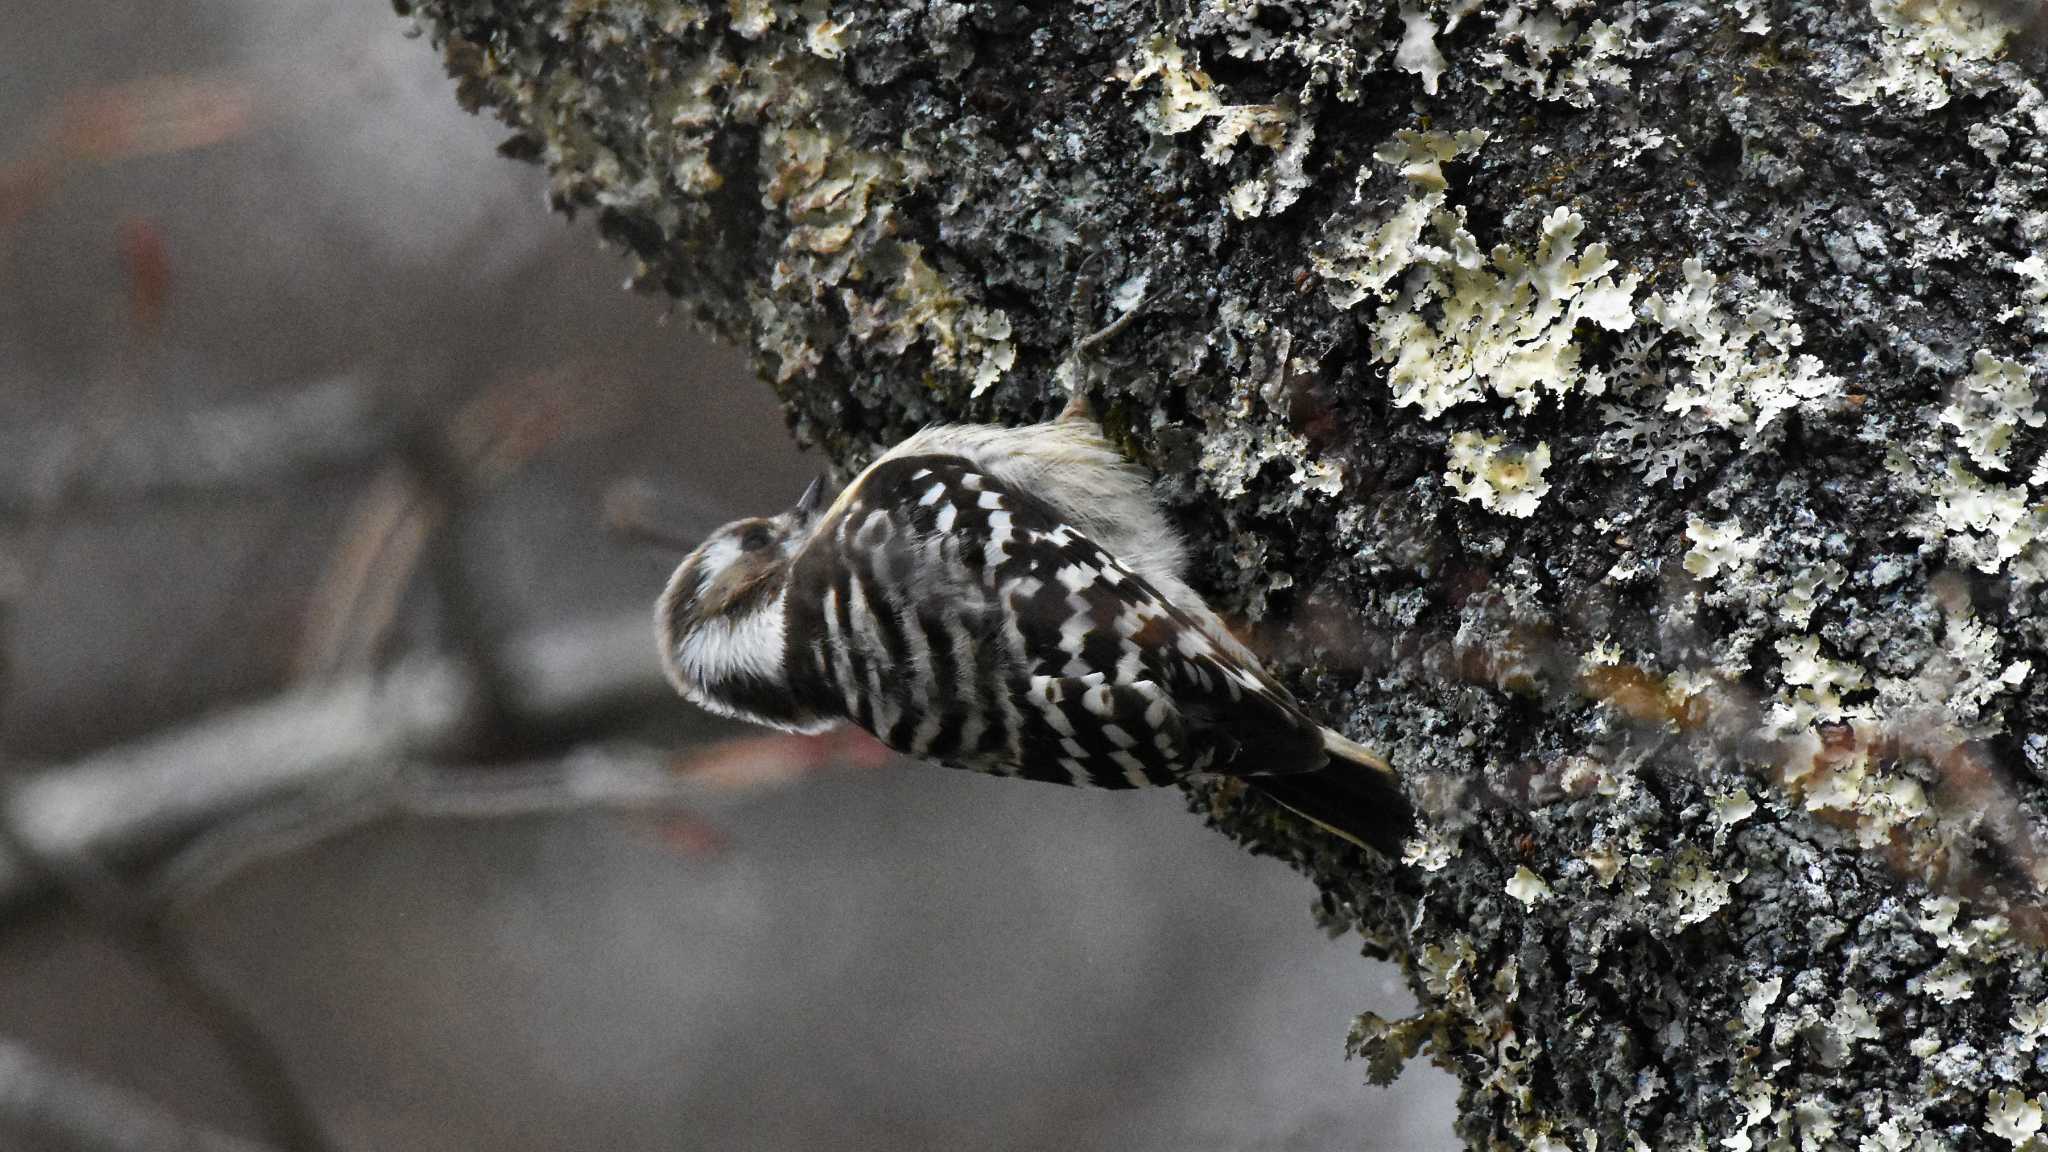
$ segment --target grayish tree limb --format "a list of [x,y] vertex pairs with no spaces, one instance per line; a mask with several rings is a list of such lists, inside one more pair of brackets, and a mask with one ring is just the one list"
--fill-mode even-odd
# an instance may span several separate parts
[[[171,732],[28,775],[7,796],[7,810],[14,832],[49,858],[120,857],[144,851],[230,815],[363,773],[457,749],[470,724],[465,673],[455,660],[418,660],[380,674],[307,689],[203,719]],[[535,732],[572,724],[592,714],[627,712],[669,699],[652,654],[647,619],[634,615],[548,629],[515,638],[501,648],[515,719]],[[27,894],[35,872],[0,850],[0,905]]]
[[384,452],[391,438],[392,418],[367,381],[344,375],[246,403],[226,405],[174,418],[112,430],[87,426],[40,429],[22,422],[0,431],[0,518],[25,518],[43,514],[60,502],[72,508],[118,508],[158,500],[236,494],[261,497],[323,473],[366,464]]

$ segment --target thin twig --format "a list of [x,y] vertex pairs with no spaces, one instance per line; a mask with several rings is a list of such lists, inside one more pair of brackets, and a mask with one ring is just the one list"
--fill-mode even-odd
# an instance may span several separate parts
[[400,609],[435,526],[418,502],[403,469],[393,466],[381,470],[358,495],[347,526],[341,532],[305,611],[292,667],[295,680],[320,680],[364,671],[373,667]]
[[72,904],[97,921],[149,968],[166,992],[193,1014],[231,1062],[252,1102],[262,1111],[268,1136],[291,1152],[325,1152],[332,1147],[292,1079],[287,1061],[250,1011],[209,980],[182,937],[165,921],[165,907],[135,890],[90,854],[57,855],[44,852],[9,817],[11,809],[0,809],[0,843],[29,872],[65,894]]
[[814,736],[771,735],[743,737],[697,748],[681,761],[665,750],[635,744],[586,746],[555,760],[516,766],[460,767],[415,763],[365,768],[291,799],[213,826],[157,870],[150,899],[168,908],[189,905],[252,866],[314,847],[385,821],[479,822],[597,813],[669,815],[714,811],[739,799],[784,786],[831,765],[874,768],[894,755],[867,734],[848,728]]
[[1107,325],[1076,342],[1069,359],[1078,360],[1093,353],[1099,347],[1114,339],[1127,329],[1156,302],[1167,293],[1164,285],[1154,290]]
[[165,906],[188,906],[239,873],[263,861],[296,853],[390,820],[487,821],[588,812],[662,813],[687,810],[715,799],[717,789],[679,776],[668,756],[650,750],[584,749],[554,762],[515,767],[457,768],[415,763],[367,768],[297,797],[219,824],[200,836],[159,869],[150,891]]

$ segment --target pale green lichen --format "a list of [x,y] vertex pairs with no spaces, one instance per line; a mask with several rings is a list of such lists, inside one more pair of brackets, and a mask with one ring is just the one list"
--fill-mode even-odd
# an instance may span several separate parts
[[2022,1006],[2015,1011],[2010,1021],[2013,1029],[2012,1046],[2018,1053],[2031,1054],[2040,1046],[2043,1039],[2048,1039],[2048,999],[2035,1004]]
[[1452,437],[1445,483],[1459,498],[1511,517],[1533,516],[1550,487],[1544,476],[1551,460],[1548,445],[1540,442],[1532,449],[1518,450],[1504,447],[1501,438],[1460,431]]
[[1714,917],[1729,905],[1733,897],[1730,881],[1709,865],[1698,852],[1685,852],[1678,857],[1669,878],[1666,903],[1668,912],[1681,927],[1696,925]]
[[1504,891],[1528,909],[1551,896],[1553,890],[1543,878],[1525,866],[1520,866],[1506,883]]
[[1502,84],[1519,88],[1540,100],[1561,101],[1580,108],[1592,106],[1605,88],[1627,86],[1629,79],[1626,63],[1637,51],[1630,41],[1636,14],[1626,9],[1612,20],[1598,19],[1582,24],[1575,15],[1587,6],[1580,0],[1550,0],[1546,3],[1511,3],[1504,5],[1493,33],[1493,47],[1478,52],[1476,61],[1492,72],[1478,83],[1496,91]]
[[[1600,394],[1608,389],[1605,371],[1582,368],[1582,328],[1624,333],[1639,323],[1634,304],[1641,276],[1621,273],[1602,242],[1578,249],[1585,221],[1567,208],[1547,213],[1533,255],[1499,244],[1484,256],[1461,207],[1449,203],[1443,164],[1474,152],[1487,139],[1482,132],[1410,132],[1399,133],[1374,156],[1400,174],[1412,192],[1389,213],[1337,226],[1312,256],[1332,304],[1347,309],[1372,298],[1381,304],[1370,331],[1372,355],[1385,365],[1396,406],[1417,408],[1425,420],[1496,395],[1528,415],[1545,395]],[[1782,295],[1753,291],[1737,319],[1716,300],[1717,278],[1697,260],[1686,261],[1682,288],[1647,299],[1644,313],[1654,329],[1618,367],[1632,389],[1647,378],[1669,379],[1660,400],[1663,411],[1697,418],[1716,428],[1744,431],[1746,444],[1756,446],[1785,413],[1804,407],[1820,410],[1840,397],[1842,382],[1814,356],[1797,352],[1804,338]],[[1659,447],[1645,469],[1653,478],[1690,476],[1689,456],[1705,450],[1695,441]],[[1632,419],[1616,408],[1609,421]],[[1812,586],[1841,578],[1824,574]]]
[[1547,216],[1533,256],[1500,244],[1482,261],[1475,238],[1463,227],[1463,212],[1431,214],[1434,242],[1409,249],[1414,258],[1401,293],[1372,329],[1374,358],[1391,366],[1388,376],[1397,405],[1419,407],[1431,419],[1457,404],[1483,399],[1489,390],[1529,413],[1545,393],[1561,395],[1576,390],[1597,394],[1605,389],[1602,373],[1581,370],[1578,328],[1583,321],[1611,331],[1623,331],[1636,322],[1630,305],[1638,279],[1633,273],[1616,282],[1612,275],[1618,266],[1598,242],[1578,252],[1585,221],[1575,213],[1561,207]]
[[1771,726],[1788,736],[1803,733],[1816,724],[1838,724],[1849,716],[1843,696],[1867,688],[1868,677],[1860,666],[1821,655],[1821,639],[1813,636],[1781,638],[1774,646],[1780,659],[1779,678],[1790,689],[1773,704],[1770,714]]
[[1770,1084],[1752,1084],[1739,1099],[1742,1113],[1731,1133],[1717,1142],[1729,1152],[1752,1152],[1759,1146],[1750,1134],[1756,1127],[1769,1121],[1773,1112],[1773,1094]]
[[1545,392],[1561,395],[1578,389],[1595,395],[1605,388],[1600,373],[1580,371],[1580,323],[1620,332],[1635,324],[1632,303],[1639,276],[1613,277],[1618,266],[1599,242],[1579,250],[1584,219],[1559,207],[1545,218],[1534,254],[1501,244],[1485,254],[1465,224],[1464,209],[1448,205],[1442,164],[1476,150],[1487,138],[1483,132],[1403,132],[1374,153],[1380,163],[1398,170],[1414,192],[1388,216],[1343,227],[1314,256],[1333,304],[1346,309],[1372,296],[1384,302],[1371,332],[1374,359],[1392,366],[1388,376],[1398,406],[1417,406],[1430,420],[1457,404],[1484,399],[1490,390],[1529,413]]
[[[784,213],[789,223],[770,287],[810,293],[836,285],[850,335],[898,357],[918,345],[929,347],[933,365],[967,380],[973,396],[988,390],[1015,362],[1011,325],[1004,312],[970,304],[964,292],[925,259],[921,244],[894,239],[889,222],[894,210],[891,198],[903,180],[900,163],[890,157],[849,148],[823,131],[783,127],[763,134],[763,203]],[[771,346],[781,360],[780,378],[787,379],[817,363],[820,354],[799,332],[777,329],[787,334]],[[774,308],[758,309],[765,329],[773,322]]]
[[1715,797],[1713,806],[1712,819],[1720,829],[1729,829],[1754,816],[1758,810],[1757,802],[1746,789],[1737,789]]
[[2040,251],[2036,251],[2014,262],[2010,271],[2022,282],[2018,300],[2009,308],[2001,312],[1998,318],[2002,321],[2022,320],[2035,335],[2048,336],[2048,256]]
[[[1377,161],[1394,168],[1409,183],[1414,193],[1384,220],[1356,222],[1343,227],[1313,258],[1332,304],[1346,310],[1370,297],[1387,298],[1389,285],[1428,253],[1418,253],[1418,243],[1436,215],[1445,209],[1447,182],[1441,165],[1478,149],[1488,137],[1484,130],[1468,130],[1456,133],[1403,131],[1374,152]],[[1468,259],[1476,260],[1476,243]]]
[[1747,981],[1744,986],[1740,1017],[1733,1027],[1739,1036],[1746,1038],[1753,1037],[1762,1031],[1768,1020],[1769,1009],[1778,1002],[1783,989],[1784,980],[1782,976],[1773,976],[1765,979]]
[[1809,626],[1813,611],[1827,595],[1841,588],[1847,578],[1847,568],[1833,560],[1824,560],[1817,565],[1803,569],[1793,574],[1780,601],[1778,610],[1780,619],[1794,628],[1804,630]]
[[1442,871],[1462,851],[1457,842],[1443,835],[1435,829],[1425,828],[1422,832],[1406,841],[1403,846],[1402,860],[1405,865],[1432,873]]

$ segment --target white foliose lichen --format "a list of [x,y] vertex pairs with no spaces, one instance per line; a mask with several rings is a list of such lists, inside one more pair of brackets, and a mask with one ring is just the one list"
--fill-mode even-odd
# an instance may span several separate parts
[[1459,498],[1507,516],[1525,518],[1533,515],[1551,487],[1543,477],[1551,460],[1548,445],[1540,442],[1532,449],[1516,450],[1503,447],[1502,439],[1465,431],[1452,436],[1445,482]]
[[1440,871],[1461,854],[1461,848],[1456,842],[1432,828],[1428,828],[1403,843],[1402,864],[1432,873]]
[[2044,1123],[2044,1109],[2040,1096],[2029,1097],[2017,1089],[1994,1089],[1987,1098],[1984,1131],[2007,1142],[2016,1149],[2030,1145],[2041,1131]]
[[1004,311],[969,305],[946,277],[924,260],[921,245],[903,241],[885,292],[861,295],[855,287],[842,288],[841,294],[849,319],[849,331],[857,339],[899,354],[918,342],[930,343],[934,366],[955,372],[969,381],[972,395],[980,396],[1014,364],[1015,352],[1010,321]]
[[2037,251],[2013,263],[2011,271],[2022,282],[2019,297],[2011,307],[2001,312],[1997,318],[2003,322],[2023,321],[2028,329],[2037,335],[2048,336],[2048,256]]
[[[968,290],[925,260],[921,244],[896,238],[891,225],[894,197],[904,180],[899,162],[889,156],[857,149],[824,132],[802,127],[778,127],[762,134],[763,205],[781,212],[789,223],[769,285],[772,290],[812,292],[835,287],[846,314],[849,335],[899,356],[918,345],[928,345],[934,366],[966,380],[975,396],[985,392],[1015,364],[1010,320],[1003,311],[971,303]],[[763,347],[780,357],[779,377],[786,380],[818,364],[822,356],[805,331],[765,294],[752,301]]]
[[1970,472],[1961,459],[1950,459],[1943,473],[1933,477],[1929,485],[1934,501],[1931,511],[1912,525],[1923,538],[1945,547],[1953,558],[1987,573],[1997,573],[2010,561],[2030,551],[2048,530],[2048,507],[2033,504],[2026,485],[2006,485],[1983,479]]
[[1819,637],[1783,637],[1774,645],[1780,658],[1780,678],[1788,688],[1771,707],[1771,725],[1786,736],[1806,733],[1815,724],[1837,724],[1850,716],[1842,695],[1858,692],[1869,684],[1862,667],[1820,655]]
[[1985,349],[1976,351],[1970,373],[1959,383],[1955,399],[1940,413],[1941,422],[1955,430],[1960,443],[1978,468],[1993,471],[2005,471],[2013,435],[2019,427],[2040,427],[2047,419],[2037,406],[2036,389],[2029,380],[2025,366],[2018,361],[1999,357]]
[[1927,1130],[1924,1116],[1914,1111],[1901,1111],[1887,1116],[1859,1141],[1856,1152],[1953,1152],[1953,1146],[1940,1135]]
[[1712,918],[1731,902],[1733,894],[1729,880],[1707,864],[1698,853],[1687,853],[1678,861],[1669,878],[1666,909],[1680,926],[1691,926]]
[[1999,55],[2015,28],[1983,0],[1867,0],[1879,27],[1874,65],[1839,89],[1840,95],[1851,104],[1865,104],[1882,97],[1898,98],[1930,112],[1950,102],[1952,82],[1967,77],[1974,67]]
[[1999,631],[1970,616],[1951,616],[1945,624],[1942,640],[1910,677],[1878,677],[1873,711],[1885,720],[1893,735],[1928,758],[1938,760],[1964,744],[1995,735],[2002,725],[1995,703],[2001,697],[2019,690],[2032,675],[2031,661],[2002,659]]
[[1270,171],[1236,183],[1225,195],[1224,204],[1239,219],[1281,212],[1294,203],[1313,180],[1305,168],[1315,129],[1287,102],[1244,104],[1227,102],[1208,73],[1190,61],[1187,49],[1165,36],[1153,36],[1115,73],[1133,91],[1156,82],[1157,96],[1139,109],[1139,121],[1149,130],[1162,136],[1176,136],[1208,124],[1202,155],[1212,165],[1228,164],[1243,141],[1270,150],[1276,158]]
[[[1746,287],[1732,309],[1717,297],[1718,279],[1696,259],[1684,262],[1684,285],[1636,304],[1641,274],[1624,271],[1601,242],[1581,246],[1584,218],[1562,206],[1545,215],[1533,253],[1498,243],[1487,253],[1467,226],[1464,207],[1450,203],[1444,165],[1478,151],[1487,138],[1483,132],[1403,131],[1375,152],[1376,162],[1399,172],[1410,194],[1388,212],[1338,219],[1311,256],[1332,304],[1343,310],[1373,299],[1379,306],[1368,333],[1372,358],[1386,366],[1394,403],[1434,420],[1459,405],[1504,398],[1526,416],[1546,397],[1606,394],[1609,374],[1581,364],[1582,332],[1649,330],[1623,346],[1612,368],[1631,394],[1650,390],[1661,412],[1744,433],[1747,446],[1756,445],[1786,413],[1803,407],[1819,410],[1839,399],[1844,384],[1812,355],[1798,352],[1804,336],[1782,294]],[[1605,412],[1618,431],[1602,438],[1602,450],[1645,457],[1645,476],[1682,485],[1692,479],[1709,448],[1706,439],[1626,407]],[[1788,620],[1803,628],[1823,590],[1841,586],[1847,572],[1824,565],[1789,575],[1782,602]],[[1362,176],[1360,202],[1370,197]]]
[[1737,1028],[1738,1034],[1746,1038],[1757,1035],[1768,1021],[1770,1008],[1776,1004],[1782,992],[1783,976],[1773,976],[1766,979],[1747,981],[1744,986],[1740,1022]]
[[2013,1030],[2012,1046],[2020,1053],[2033,1053],[2048,1036],[2048,1000],[2031,1005],[2023,1006],[2016,1011],[2010,1020]]
[[1833,560],[1824,560],[1818,564],[1793,573],[1779,602],[1778,609],[1780,619],[1795,628],[1803,630],[1808,627],[1813,612],[1820,602],[1823,593],[1831,592],[1841,587],[1847,578],[1847,568]]
[[1351,223],[1341,228],[1313,258],[1333,305],[1347,310],[1369,297],[1388,298],[1390,285],[1411,266],[1434,252],[1420,251],[1423,233],[1437,214],[1445,210],[1447,182],[1442,165],[1483,146],[1488,134],[1480,129],[1455,133],[1402,131],[1374,152],[1379,163],[1395,168],[1411,187],[1410,197],[1386,217]]
[[1875,1015],[1854,988],[1847,988],[1838,999],[1834,1010],[1823,1022],[1820,1039],[1821,1056],[1823,1063],[1831,1067],[1841,1067],[1849,1061],[1858,1042],[1883,1039],[1884,1034]]
[[1455,404],[1483,399],[1488,392],[1511,401],[1522,413],[1530,413],[1545,394],[1600,393],[1606,389],[1601,373],[1581,371],[1578,329],[1582,321],[1610,331],[1624,331],[1636,322],[1631,303],[1639,278],[1634,273],[1615,281],[1616,264],[1601,243],[1578,249],[1585,221],[1570,209],[1558,208],[1546,217],[1533,255],[1500,244],[1482,261],[1475,238],[1464,228],[1462,211],[1431,215],[1434,242],[1411,249],[1418,258],[1395,305],[1383,310],[1371,333],[1374,358],[1391,366],[1389,376],[1397,406],[1417,406],[1431,420]]
[[1551,0],[1547,2],[1506,4],[1493,33],[1492,46],[1477,53],[1475,62],[1492,73],[1477,82],[1492,92],[1511,85],[1541,100],[1558,100],[1581,108],[1595,105],[1603,88],[1628,86],[1627,63],[1643,46],[1630,39],[1636,17],[1633,9],[1623,10],[1614,20],[1598,19],[1582,24],[1576,16],[1586,6],[1578,0]]
[[1439,30],[1431,15],[1412,5],[1402,7],[1400,14],[1404,27],[1403,35],[1395,54],[1396,67],[1421,77],[1425,93],[1431,96],[1437,95],[1440,78],[1448,63],[1434,40]]
[[1763,545],[1762,539],[1745,536],[1740,521],[1735,519],[1716,523],[1695,516],[1688,519],[1685,537],[1691,544],[1681,563],[1688,573],[1701,580],[1712,580],[1726,576],[1746,577],[1752,574]]
[[1533,254],[1502,244],[1485,253],[1465,224],[1464,210],[1448,205],[1442,164],[1477,149],[1487,137],[1481,131],[1401,133],[1374,153],[1380,163],[1397,170],[1410,185],[1411,196],[1387,215],[1340,226],[1314,258],[1334,305],[1347,309],[1372,296],[1383,302],[1370,339],[1375,360],[1392,366],[1389,376],[1397,406],[1416,406],[1431,420],[1456,404],[1483,399],[1490,393],[1510,400],[1527,414],[1546,392],[1561,395],[1578,389],[1597,394],[1605,388],[1599,374],[1580,371],[1577,332],[1582,321],[1616,332],[1635,324],[1632,301],[1640,277],[1613,278],[1618,267],[1601,244],[1578,247],[1585,221],[1570,209],[1558,208],[1546,217]]
[[1772,1087],[1764,1082],[1750,1086],[1738,1100],[1743,1112],[1736,1122],[1736,1127],[1730,1135],[1722,1138],[1718,1143],[1729,1152],[1754,1152],[1759,1146],[1750,1133],[1758,1126],[1769,1120],[1774,1109]]
[[1730,792],[1715,796],[1710,818],[1718,829],[1730,829],[1753,816],[1758,810],[1757,803],[1747,790],[1738,788]]
[[1745,294],[1739,318],[1733,317],[1715,300],[1717,277],[1694,258],[1683,262],[1684,286],[1675,292],[1653,296],[1648,303],[1649,316],[1666,333],[1680,338],[1671,352],[1685,367],[1664,398],[1665,412],[1697,417],[1722,430],[1746,429],[1746,443],[1753,446],[1780,415],[1801,407],[1819,407],[1842,393],[1842,380],[1825,371],[1816,356],[1795,353],[1804,338],[1783,295],[1760,288]]

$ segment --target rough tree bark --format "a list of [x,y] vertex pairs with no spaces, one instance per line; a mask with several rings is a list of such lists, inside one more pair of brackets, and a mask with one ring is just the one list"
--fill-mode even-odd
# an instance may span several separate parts
[[1327,917],[1403,963],[1424,1008],[1413,1021],[1359,1020],[1354,1042],[1379,1077],[1422,1048],[1464,1081],[1459,1131],[1473,1147],[1895,1149],[2036,1147],[2048,1085],[2048,856],[2048,614],[2048,440],[2036,394],[2048,369],[2048,132],[2038,14],[1986,0],[1132,0],[1030,5],[873,0],[400,0],[445,53],[463,99],[512,125],[507,151],[546,163],[558,208],[587,213],[634,256],[636,284],[676,295],[710,327],[753,348],[802,435],[849,469],[926,420],[1038,420],[1083,386],[1129,452],[1154,468],[1197,543],[1204,583],[1257,634],[1304,698],[1401,765],[1429,821],[1400,874],[1225,788],[1194,793],[1223,830],[1312,874]]

